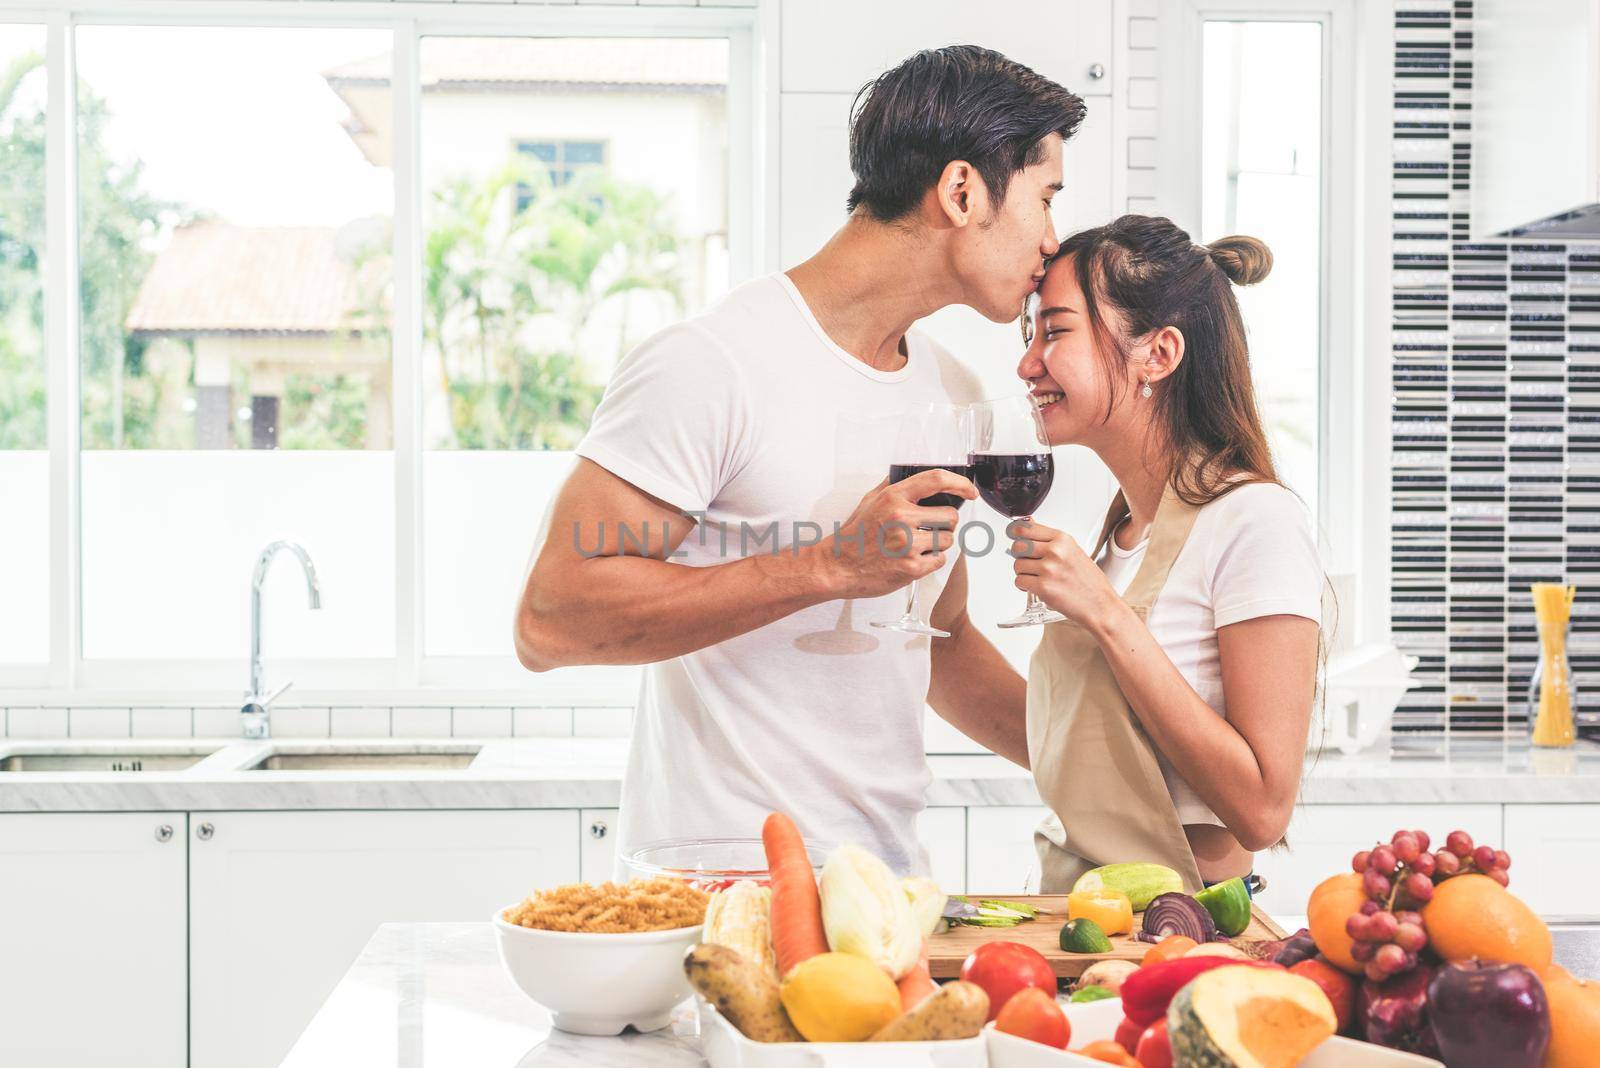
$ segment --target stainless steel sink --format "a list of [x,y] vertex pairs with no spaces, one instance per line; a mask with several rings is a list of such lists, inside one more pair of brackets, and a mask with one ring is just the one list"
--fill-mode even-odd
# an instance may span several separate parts
[[478,753],[477,747],[444,751],[423,752],[407,750],[352,752],[318,751],[299,752],[295,751],[270,753],[247,769],[256,771],[293,770],[373,770],[417,768],[422,769],[463,769],[470,765]]
[[95,752],[60,753],[45,752],[13,754],[0,758],[0,772],[131,772],[174,771],[188,768],[207,757],[210,752],[122,752],[101,751]]

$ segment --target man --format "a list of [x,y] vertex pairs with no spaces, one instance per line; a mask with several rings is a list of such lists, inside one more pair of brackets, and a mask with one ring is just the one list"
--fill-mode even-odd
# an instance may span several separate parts
[[[669,836],[755,836],[767,811],[784,810],[817,843],[859,842],[903,872],[926,867],[914,826],[930,776],[922,750],[925,702],[963,732],[1018,762],[1025,684],[967,619],[965,562],[951,550],[956,509],[919,507],[917,501],[939,491],[975,497],[967,479],[934,470],[889,486],[884,479],[899,418],[915,404],[976,400],[971,374],[910,326],[943,306],[965,303],[996,322],[1014,319],[1057,248],[1049,202],[1062,185],[1062,146],[1083,118],[1080,98],[989,49],[957,46],[919,53],[865,87],[851,129],[852,188],[847,222],[814,257],[786,272],[741,285],[708,311],[647,339],[619,365],[557,500],[519,604],[514,631],[520,660],[535,672],[572,664],[648,664],[635,719],[618,835],[621,852]],[[914,580],[947,638],[930,640],[868,625],[897,617]]]

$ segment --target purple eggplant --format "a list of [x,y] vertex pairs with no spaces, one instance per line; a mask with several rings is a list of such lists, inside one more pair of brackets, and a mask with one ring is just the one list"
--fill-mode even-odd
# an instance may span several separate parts
[[1532,970],[1519,964],[1469,960],[1442,965],[1428,988],[1430,1022],[1443,1060],[1451,1068],[1541,1068],[1550,1037],[1550,1013],[1542,982]]
[[1378,1045],[1429,1056],[1438,1056],[1438,1047],[1430,1022],[1428,991],[1437,969],[1429,964],[1421,963],[1411,970],[1381,982],[1366,980],[1360,988],[1356,1012],[1367,1041]]

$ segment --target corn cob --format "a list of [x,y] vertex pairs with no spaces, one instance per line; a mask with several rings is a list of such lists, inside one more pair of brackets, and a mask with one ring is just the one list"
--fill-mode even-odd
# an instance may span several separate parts
[[702,937],[703,942],[727,947],[736,951],[752,964],[776,979],[780,978],[770,936],[770,914],[771,890],[752,881],[742,880],[727,888],[713,893],[707,906]]

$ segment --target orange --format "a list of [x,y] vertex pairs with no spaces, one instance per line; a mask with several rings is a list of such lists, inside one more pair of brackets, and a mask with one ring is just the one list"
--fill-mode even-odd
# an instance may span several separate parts
[[1593,1063],[1596,1050],[1600,1050],[1600,981],[1576,979],[1560,967],[1552,966],[1543,978],[1551,1019],[1551,1036],[1543,1068],[1585,1068]]
[[1353,941],[1345,931],[1348,917],[1358,912],[1366,899],[1362,876],[1351,871],[1327,878],[1312,891],[1307,907],[1309,931],[1320,953],[1333,964],[1352,974],[1360,974],[1364,969],[1350,954]]
[[1553,945],[1549,930],[1527,905],[1485,875],[1471,874],[1451,878],[1437,885],[1432,899],[1421,911],[1432,948],[1448,962],[1472,958],[1522,964],[1542,975],[1551,966]]

